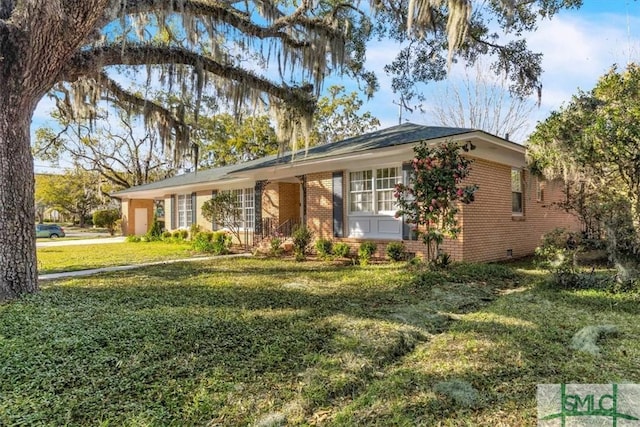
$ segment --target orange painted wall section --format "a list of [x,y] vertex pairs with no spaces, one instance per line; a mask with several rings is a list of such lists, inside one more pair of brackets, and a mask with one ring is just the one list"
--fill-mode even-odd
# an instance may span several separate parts
[[124,235],[135,235],[135,208],[147,208],[147,223],[150,228],[153,220],[154,202],[152,199],[130,199],[128,200],[123,200],[121,205],[122,213],[122,230]]

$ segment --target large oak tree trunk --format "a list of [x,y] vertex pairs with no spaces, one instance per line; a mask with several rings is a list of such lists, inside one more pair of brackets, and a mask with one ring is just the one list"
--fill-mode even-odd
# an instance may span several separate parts
[[122,3],[116,0],[32,0],[15,2],[0,0],[0,301],[16,298],[23,294],[35,292],[38,288],[35,242],[35,215],[33,163],[30,144],[30,124],[36,104],[57,82],[65,80],[63,73],[74,53],[86,42],[97,27],[97,22],[114,14],[106,11],[108,5],[115,12]]
[[35,221],[34,208],[34,182],[33,163],[30,147],[30,123],[33,110],[30,106],[21,108],[10,101],[16,98],[1,96],[0,101],[0,301],[15,298],[22,294],[35,292],[38,288],[34,225]]

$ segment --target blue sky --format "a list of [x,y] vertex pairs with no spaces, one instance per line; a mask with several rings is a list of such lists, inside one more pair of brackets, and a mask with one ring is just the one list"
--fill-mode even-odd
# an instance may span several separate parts
[[[615,63],[623,67],[629,62],[640,62],[640,2],[631,0],[585,0],[582,9],[561,12],[549,20],[541,21],[537,30],[526,38],[531,49],[544,54],[542,66],[544,71],[542,78],[543,89],[540,107],[535,109],[528,123],[528,131],[533,130],[537,122],[545,119],[550,112],[570,100],[579,88],[589,90],[595,85],[598,79]],[[381,88],[372,99],[365,102],[363,110],[367,110],[380,119],[383,128],[398,124],[398,107],[393,102],[399,99],[391,90],[390,80],[383,70],[384,65],[392,61],[398,46],[390,42],[374,42],[369,48],[367,54],[368,67],[378,74]],[[52,103],[45,97],[35,112],[32,130],[47,123]],[[405,111],[402,119],[422,124],[435,124],[432,116],[417,111],[412,114]],[[447,83],[430,83],[424,90],[427,97]],[[454,72],[449,83],[455,84]],[[356,86],[345,83],[351,91]],[[42,166],[42,162],[36,161],[36,166]]]
[[[528,44],[533,51],[543,53],[542,98],[540,107],[534,110],[528,125],[530,132],[538,121],[545,119],[550,111],[557,109],[564,103],[568,102],[578,89],[588,90],[594,87],[599,77],[605,73],[615,63],[623,67],[629,62],[640,62],[640,2],[620,0],[586,0],[580,10],[562,11],[550,20],[540,21],[538,30],[527,37]],[[364,107],[381,120],[383,127],[390,126],[398,123],[398,107],[391,102],[399,98],[392,93],[388,79],[384,78],[383,65],[389,61],[395,47],[391,45],[377,44],[377,49],[368,50],[369,66],[378,72],[381,83],[381,89],[372,100],[366,102]],[[433,124],[433,116],[415,111],[413,114],[404,113],[403,118],[417,123]],[[432,83],[425,88],[424,92],[428,97],[430,93],[438,92],[439,87],[450,83],[455,84],[455,73],[451,73],[450,82]]]

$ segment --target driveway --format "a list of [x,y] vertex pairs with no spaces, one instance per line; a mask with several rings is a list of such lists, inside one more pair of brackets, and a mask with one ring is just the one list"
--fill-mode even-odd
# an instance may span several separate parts
[[[117,243],[121,243],[125,241],[125,237],[106,237],[85,239],[71,240],[64,238],[54,240],[48,239],[37,239],[36,243],[38,247],[52,247],[59,246],[82,245],[100,244]],[[87,236],[84,233],[83,236]]]

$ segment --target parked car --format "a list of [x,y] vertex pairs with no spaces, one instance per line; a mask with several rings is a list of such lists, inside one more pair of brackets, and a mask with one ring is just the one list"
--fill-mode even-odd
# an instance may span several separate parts
[[50,238],[54,239],[60,237],[65,237],[65,233],[63,228],[58,225],[54,224],[36,224],[36,237],[40,238],[41,237]]

